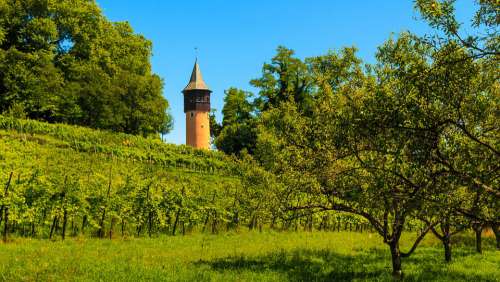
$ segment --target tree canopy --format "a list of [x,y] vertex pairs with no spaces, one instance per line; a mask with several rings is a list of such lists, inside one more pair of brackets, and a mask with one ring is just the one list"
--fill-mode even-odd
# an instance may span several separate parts
[[[243,150],[244,150],[252,154],[255,149],[256,139],[256,119],[254,115],[256,110],[255,106],[253,101],[250,101],[252,94],[235,88],[231,88],[225,92],[224,105],[222,112],[223,114],[223,120],[221,125],[219,125],[219,130],[213,130],[215,138],[215,144],[218,149],[228,154],[238,154]],[[215,120],[212,121],[213,127],[217,127]]]
[[[436,32],[422,37],[406,31],[387,40],[377,51],[375,64],[366,65],[357,57],[355,48],[344,48],[339,51],[303,60],[294,57],[291,50],[280,46],[270,64],[264,64],[261,78],[251,81],[260,90],[253,102],[258,110],[255,115],[257,135],[253,157],[267,170],[277,176],[286,188],[280,203],[282,209],[296,215],[297,211],[315,212],[332,210],[351,213],[366,218],[391,250],[394,276],[401,278],[402,274],[402,258],[411,255],[428,232],[434,233],[443,243],[446,261],[451,260],[451,236],[472,226],[480,240],[483,226],[492,226],[498,238],[500,221],[498,211],[500,200],[499,181],[500,145],[498,60],[499,56],[498,13],[497,1],[480,1],[470,29],[474,34],[465,36],[454,14],[454,1],[418,0],[414,5],[422,17]],[[412,219],[424,224],[412,247],[406,251],[400,250],[399,241]]]
[[152,72],[150,61],[152,50],[152,43],[142,36],[134,33],[130,25],[126,22],[113,23],[106,19],[94,0],[60,1],[32,0],[0,0],[0,113],[21,117],[74,124],[135,134],[147,135],[168,132],[172,126],[172,120],[167,111],[169,102],[162,96],[163,80]]

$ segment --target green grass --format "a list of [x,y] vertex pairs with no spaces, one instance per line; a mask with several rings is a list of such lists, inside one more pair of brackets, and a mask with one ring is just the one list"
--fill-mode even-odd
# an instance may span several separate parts
[[[52,242],[45,240],[16,239],[12,243],[0,245],[0,280],[7,281],[190,281],[390,281],[390,259],[387,249],[376,235],[343,232],[337,233],[278,233],[269,231],[261,233],[246,232],[217,235],[196,234],[188,236],[114,240],[80,239],[76,238],[62,242]],[[403,260],[406,281],[500,281],[500,252],[494,250],[492,237],[484,240],[484,253],[480,255],[473,252],[471,237],[463,237],[454,244],[453,263],[444,264],[442,250],[438,241],[429,235],[413,256]],[[408,248],[408,242],[404,241],[403,248]]]

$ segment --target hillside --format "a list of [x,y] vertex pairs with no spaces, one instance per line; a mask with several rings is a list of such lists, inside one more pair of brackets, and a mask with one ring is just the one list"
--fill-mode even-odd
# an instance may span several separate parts
[[230,197],[241,185],[235,163],[231,159],[220,153],[196,150],[188,147],[165,144],[159,140],[124,134],[119,134],[80,127],[16,119],[0,116],[0,180],[5,189],[0,193],[0,209],[8,209],[7,218],[0,219],[0,224],[7,222],[6,235],[15,233],[19,235],[42,238],[83,234],[97,236],[134,235],[188,232],[196,228],[212,228],[215,233],[219,222],[226,220],[234,202]]

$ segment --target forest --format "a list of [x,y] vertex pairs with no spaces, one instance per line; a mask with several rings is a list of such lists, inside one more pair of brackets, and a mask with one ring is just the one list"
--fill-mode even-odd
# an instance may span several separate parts
[[[303,59],[296,56],[293,50],[280,45],[271,61],[263,65],[261,77],[249,81],[258,93],[232,87],[225,92],[222,123],[211,116],[211,132],[214,150],[206,151],[165,143],[159,138],[173,127],[166,99],[162,97],[163,81],[150,70],[151,43],[125,24],[108,22],[94,1],[22,1],[0,0],[0,184],[0,228],[3,243],[0,249],[37,239],[34,244],[57,243],[54,248],[85,248],[75,244],[81,240],[99,249],[105,238],[111,242],[125,240],[151,247],[157,242],[185,254],[187,260],[166,266],[152,263],[161,274],[165,267],[187,280],[199,279],[206,280],[239,280],[238,276],[220,276],[222,271],[250,275],[243,280],[284,280],[282,276],[261,276],[257,270],[296,274],[285,280],[379,280],[394,279],[425,280],[434,279],[495,281],[499,279],[500,221],[500,64],[499,9],[497,0],[479,0],[470,27],[456,20],[454,0],[414,0],[415,10],[433,32],[421,36],[408,31],[392,36],[379,47],[372,65],[360,59],[354,46]],[[469,268],[473,260],[481,273],[470,276],[449,275],[442,269]],[[235,248],[234,253],[211,249],[204,255],[207,237],[220,247],[226,242]],[[238,244],[238,240],[273,250],[273,254],[259,253]],[[347,272],[328,270],[334,262],[341,265],[350,259],[355,263],[343,265]],[[18,278],[15,272],[4,268],[7,280]],[[139,267],[134,275],[149,277],[147,271]],[[110,264],[124,267],[109,256]],[[381,260],[391,267],[374,266]],[[309,270],[319,264],[322,271]],[[366,266],[362,259],[373,258]],[[111,273],[107,280],[117,278]]]

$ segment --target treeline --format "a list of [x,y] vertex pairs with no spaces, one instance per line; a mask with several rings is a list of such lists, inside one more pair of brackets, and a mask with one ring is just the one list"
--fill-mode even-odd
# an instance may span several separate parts
[[134,33],[130,25],[125,22],[114,23],[107,20],[95,2],[86,0],[71,1],[67,0],[51,1],[29,0],[0,0],[0,114],[21,118],[25,117],[50,122],[61,122],[134,134],[147,135],[169,132],[172,126],[172,118],[167,112],[169,102],[162,96],[163,80],[152,72],[150,61],[152,53],[152,43],[142,36]]
[[[226,92],[223,124],[212,123],[216,147],[225,152],[247,158],[248,153],[260,165],[275,176],[284,187],[278,198],[282,210],[304,214],[328,211],[341,211],[364,218],[381,237],[391,253],[394,277],[402,278],[402,258],[410,256],[427,233],[432,233],[442,242],[446,261],[452,260],[452,237],[459,233],[472,228],[476,235],[476,249],[481,253],[481,234],[484,228],[493,228],[500,249],[500,103],[499,62],[500,50],[498,1],[479,1],[467,37],[454,15],[454,1],[416,0],[415,6],[421,16],[436,32],[422,37],[406,32],[388,40],[378,50],[375,64],[365,64],[357,57],[355,48],[348,48],[303,60],[295,57],[294,51],[281,47],[271,62],[264,65],[262,77],[250,82],[259,89],[258,95],[232,88]],[[409,230],[407,222],[420,222],[424,227],[409,250],[400,250],[400,237]]]

